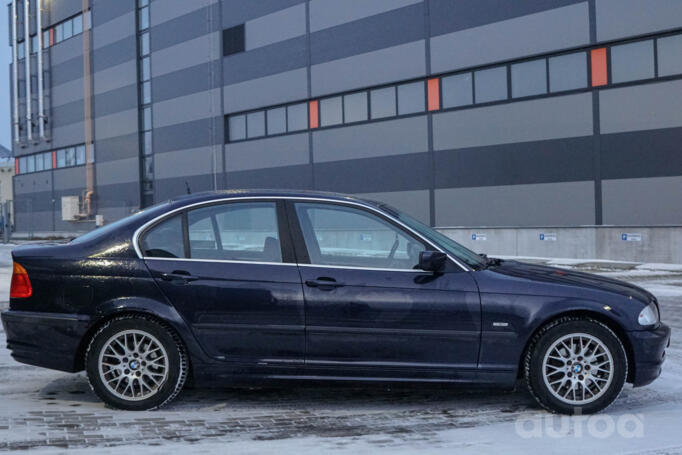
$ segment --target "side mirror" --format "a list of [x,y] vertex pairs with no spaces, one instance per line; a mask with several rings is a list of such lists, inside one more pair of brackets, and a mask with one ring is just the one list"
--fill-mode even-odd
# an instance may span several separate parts
[[418,268],[426,271],[437,272],[441,271],[444,267],[447,260],[447,256],[445,253],[438,251],[422,251],[419,255],[419,261]]

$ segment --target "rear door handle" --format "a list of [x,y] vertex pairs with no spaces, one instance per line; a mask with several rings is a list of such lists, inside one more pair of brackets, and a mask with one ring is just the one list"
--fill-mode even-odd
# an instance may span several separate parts
[[335,279],[326,277],[321,277],[314,280],[306,280],[305,283],[308,287],[312,287],[319,288],[322,290],[331,290],[335,288],[345,286],[345,283],[337,282]]
[[176,270],[171,273],[162,273],[161,278],[165,281],[180,281],[189,282],[198,280],[198,277],[192,276],[189,272],[181,270]]

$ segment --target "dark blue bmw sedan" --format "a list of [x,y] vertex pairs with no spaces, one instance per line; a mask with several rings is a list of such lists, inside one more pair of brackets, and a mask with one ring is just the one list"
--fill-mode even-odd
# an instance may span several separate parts
[[660,321],[656,297],[630,284],[586,274],[480,256],[403,213],[382,204],[340,195],[304,192],[232,191],[190,195],[163,203],[63,244],[18,247],[15,251],[9,310],[2,313],[8,347],[18,362],[71,372],[85,370],[95,393],[110,406],[131,410],[153,409],[172,401],[189,378],[196,386],[271,379],[315,379],[371,381],[451,382],[512,388],[522,378],[541,407],[560,413],[596,413],[614,401],[626,382],[642,387],[659,376],[671,330]]

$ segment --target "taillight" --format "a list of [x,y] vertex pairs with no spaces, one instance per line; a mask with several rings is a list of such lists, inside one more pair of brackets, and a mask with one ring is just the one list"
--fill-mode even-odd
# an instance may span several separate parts
[[16,262],[13,262],[13,272],[11,280],[10,293],[10,298],[29,298],[32,294],[32,288],[27,271],[24,267]]

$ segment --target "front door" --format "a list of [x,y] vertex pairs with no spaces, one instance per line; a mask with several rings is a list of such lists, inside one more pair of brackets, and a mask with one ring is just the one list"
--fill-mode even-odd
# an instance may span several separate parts
[[208,205],[190,209],[159,223],[144,234],[142,240],[145,261],[157,283],[188,324],[205,351],[214,358],[231,362],[265,365],[293,365],[302,363],[304,358],[304,303],[299,274],[293,258],[288,232],[279,217],[284,211],[283,203],[274,201],[240,201]]
[[312,202],[295,202],[289,204],[289,219],[294,221],[293,232],[297,237],[297,251],[306,304],[306,337],[307,343],[306,366],[342,370],[344,376],[369,374],[376,375],[379,369],[384,376],[438,375],[444,372],[454,374],[458,371],[476,369],[480,335],[480,302],[476,284],[470,274],[451,263],[443,274],[416,270],[419,252],[433,248],[377,213],[358,206]]

